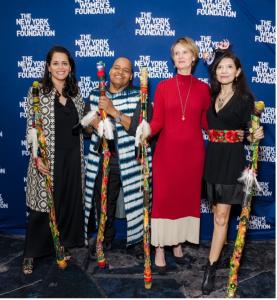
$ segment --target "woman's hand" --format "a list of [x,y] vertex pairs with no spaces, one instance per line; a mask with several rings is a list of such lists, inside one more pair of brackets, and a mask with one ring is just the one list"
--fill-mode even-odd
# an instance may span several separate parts
[[264,134],[263,127],[261,126],[252,133],[250,133],[250,134],[247,138],[249,142],[257,142],[264,138]]
[[114,116],[116,112],[116,111],[111,100],[105,96],[100,96],[99,100],[99,104],[98,105],[99,109],[103,109],[105,112],[111,116]]
[[38,170],[38,171],[44,175],[49,175],[50,173],[49,166],[44,164],[41,158],[39,157],[35,159],[34,158],[34,163]]

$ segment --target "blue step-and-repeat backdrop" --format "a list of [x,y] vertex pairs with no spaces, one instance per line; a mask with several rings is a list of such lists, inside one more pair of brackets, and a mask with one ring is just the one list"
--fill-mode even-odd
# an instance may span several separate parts
[[[151,100],[158,81],[174,76],[174,70],[170,55],[170,46],[178,37],[189,36],[195,40],[200,50],[199,56],[200,60],[193,75],[208,83],[207,69],[201,59],[203,51],[208,51],[222,39],[227,38],[232,44],[232,48],[241,59],[250,86],[257,99],[265,101],[266,107],[262,120],[266,136],[259,148],[259,171],[258,180],[262,189],[255,192],[248,236],[257,239],[274,238],[275,234],[275,47],[276,40],[275,5],[274,0],[133,0],[24,0],[2,1],[0,22],[1,34],[1,43],[0,48],[1,60],[0,141],[0,233],[15,234],[24,234],[26,223],[25,191],[26,185],[26,172],[29,155],[26,145],[25,133],[26,123],[26,95],[32,81],[41,77],[46,53],[54,45],[63,45],[71,51],[76,62],[79,85],[84,98],[88,98],[91,90],[97,86],[96,61],[103,60],[106,64],[108,70],[114,58],[124,55],[130,58],[134,66],[134,83],[138,84],[138,74],[141,66],[147,66],[150,74],[149,82]],[[212,232],[212,216],[210,206],[205,199],[201,201],[201,239],[210,239]],[[232,217],[229,232],[229,238],[234,238],[238,221],[239,209],[235,209]],[[248,161],[250,156],[249,145],[245,145]]]

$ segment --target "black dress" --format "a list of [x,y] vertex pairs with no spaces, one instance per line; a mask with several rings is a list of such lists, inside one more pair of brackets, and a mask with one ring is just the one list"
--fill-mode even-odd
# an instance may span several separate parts
[[[207,194],[207,199],[214,203],[237,204],[241,204],[244,195],[242,190],[243,186],[237,180],[240,176],[246,165],[244,146],[242,142],[230,143],[208,142],[204,173],[204,178],[206,182]],[[215,110],[215,99],[207,112],[208,126],[209,129],[222,130],[234,130],[241,129],[245,130],[248,126],[254,106],[254,98],[250,95],[246,95],[243,97],[234,94],[227,104],[217,113]]]
[[[84,245],[84,222],[82,196],[81,168],[80,147],[80,136],[72,134],[72,128],[78,121],[78,114],[75,105],[71,99],[67,99],[66,105],[62,105],[56,97],[54,106],[55,112],[55,151],[54,174],[54,201],[57,221],[61,243],[65,248],[80,247]],[[30,209],[29,214],[24,253],[23,257],[40,257],[54,253],[52,237],[49,225],[49,218],[48,213],[35,211]]]

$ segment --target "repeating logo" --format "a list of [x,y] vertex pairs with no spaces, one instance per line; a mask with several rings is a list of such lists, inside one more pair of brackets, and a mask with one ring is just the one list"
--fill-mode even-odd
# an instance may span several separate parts
[[256,24],[255,27],[259,34],[257,35],[255,35],[255,42],[266,43],[275,44],[276,42],[276,26],[273,26],[271,20],[260,20],[260,24]]
[[222,43],[222,40],[217,41],[213,41],[211,36],[207,36],[201,35],[200,38],[200,40],[195,40],[196,45],[198,46],[199,52],[199,56],[200,60],[203,56],[203,53],[212,53],[214,48],[216,48],[221,41]]
[[86,14],[84,15],[107,14],[115,14],[115,7],[111,7],[110,2],[109,0],[75,0],[75,4],[76,3],[80,6],[76,8],[75,9],[75,15],[79,14],[81,15]]
[[201,208],[200,210],[201,214],[205,214],[212,213],[211,204],[207,199],[201,199]]
[[6,169],[5,168],[1,168],[0,166],[0,176],[1,174],[5,175],[6,173]]
[[276,121],[276,108],[274,107],[265,107],[264,111],[261,116],[261,120],[260,118],[261,123],[266,124],[274,124],[276,123],[275,119]]
[[25,176],[23,178],[24,186],[24,190],[25,194],[27,190],[27,185],[26,187],[27,183],[27,177]]
[[135,23],[140,27],[135,29],[135,35],[142,36],[175,36],[175,30],[171,30],[170,18],[158,17],[153,17],[151,12],[140,12],[140,16],[135,18]]
[[31,36],[33,37],[40,36],[38,37],[44,36],[51,37],[55,36],[55,30],[52,30],[50,26],[48,18],[32,18],[32,17],[31,13],[20,13],[20,18],[16,19],[16,24],[20,29],[16,31],[16,36],[27,37]]
[[3,132],[4,131],[0,130],[0,138],[3,138]]
[[81,93],[83,98],[88,98],[92,90],[99,87],[99,81],[93,81],[91,80],[91,76],[80,76],[80,79],[78,83]]
[[229,0],[197,0],[197,3],[201,5],[201,8],[197,8],[197,15],[217,16],[227,17],[232,18],[236,18],[236,11],[233,11],[232,8],[231,1]]
[[173,73],[169,71],[168,65],[168,61],[164,60],[152,60],[150,55],[140,55],[138,60],[134,60],[134,67],[135,67],[139,68],[137,69],[139,70],[134,72],[134,78],[139,77],[141,67],[147,67],[148,73],[148,77],[151,78],[169,78],[173,77]]
[[21,155],[24,156],[29,156],[30,154],[29,150],[28,149],[28,145],[26,139],[25,140],[21,140],[21,145],[23,149],[22,148]]
[[22,118],[27,118],[27,97],[24,97],[24,100],[19,102],[19,106],[21,110],[19,113],[19,117]]
[[79,50],[75,51],[75,57],[114,57],[114,51],[110,50],[109,39],[96,39],[92,38],[91,34],[80,34],[80,39],[75,40],[75,46],[79,47]]
[[209,85],[209,78],[199,77],[197,77],[198,79],[205,83]]
[[271,67],[269,66],[269,62],[258,61],[258,64],[255,66],[253,66],[253,72],[256,72],[255,76],[252,76],[252,82],[256,83],[269,84],[275,84],[276,76],[276,69],[275,67]]
[[8,204],[4,202],[4,200],[2,196],[2,194],[0,194],[0,208],[3,209],[8,209]]
[[[275,162],[275,147],[269,146],[259,146],[258,159],[259,161],[268,162]],[[246,158],[249,162],[251,159],[251,154],[250,145],[244,145],[245,150],[247,151]]]
[[[249,221],[248,225],[248,229],[257,230],[262,230],[271,229],[271,225],[266,223],[266,217],[264,216],[259,216],[251,215]],[[240,217],[237,217],[237,221],[239,221]],[[238,230],[238,226],[237,224],[237,228]]]
[[259,182],[259,185],[261,189],[259,191],[255,186],[254,192],[254,196],[255,196],[271,197],[272,196],[272,192],[269,187],[269,182]]
[[33,79],[41,78],[43,75],[45,63],[44,61],[35,61],[32,56],[22,56],[22,60],[17,62],[18,68],[22,69],[18,72],[18,78],[35,78]]

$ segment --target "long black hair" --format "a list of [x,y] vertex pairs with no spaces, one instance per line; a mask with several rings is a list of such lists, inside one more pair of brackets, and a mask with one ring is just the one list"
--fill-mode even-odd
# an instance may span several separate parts
[[219,93],[221,89],[221,85],[217,79],[216,76],[216,70],[219,64],[222,60],[224,58],[228,58],[232,59],[237,69],[241,68],[241,71],[237,77],[233,82],[233,91],[238,95],[243,97],[248,94],[249,95],[250,94],[253,98],[253,95],[247,84],[246,78],[242,68],[241,62],[237,56],[229,50],[225,50],[220,52],[216,57],[213,63],[210,68],[210,75],[211,87],[212,97],[215,99]]
[[78,85],[75,72],[76,72],[75,62],[74,61],[69,51],[65,48],[61,46],[55,46],[51,48],[47,54],[46,58],[46,62],[44,71],[44,75],[42,79],[42,91],[44,95],[50,93],[54,86],[52,81],[50,71],[49,73],[48,67],[50,64],[53,57],[54,53],[63,53],[67,56],[71,69],[71,71],[67,77],[65,81],[65,84],[62,93],[63,96],[67,98],[70,97],[75,97],[78,93]]

